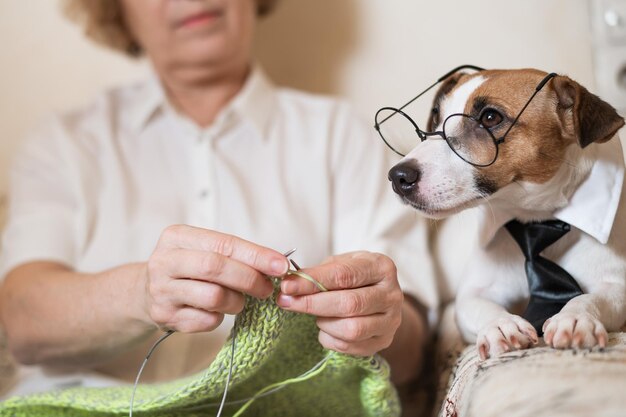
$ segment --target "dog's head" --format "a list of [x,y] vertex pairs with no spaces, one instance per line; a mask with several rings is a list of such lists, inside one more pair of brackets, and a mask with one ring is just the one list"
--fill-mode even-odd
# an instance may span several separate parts
[[[617,114],[614,108],[568,77],[555,75],[534,97],[517,122],[513,122],[547,73],[525,68],[521,70],[491,70],[470,74],[460,73],[449,77],[442,83],[435,97],[426,131],[453,131],[452,127],[444,125],[452,114],[466,114],[475,126],[457,129],[462,134],[454,138],[476,155],[486,151],[482,146],[496,146],[497,158],[486,166],[472,165],[456,154],[446,140],[430,137],[417,146],[388,172],[394,191],[408,204],[430,217],[443,217],[476,205],[500,191],[521,184],[542,186],[556,180],[564,182],[562,166],[576,164],[576,156],[592,143],[601,143],[610,140],[624,124],[624,119]],[[493,142],[487,143],[484,129],[488,129]],[[493,144],[506,134],[505,139],[497,145]],[[462,122],[452,118],[448,125]]]

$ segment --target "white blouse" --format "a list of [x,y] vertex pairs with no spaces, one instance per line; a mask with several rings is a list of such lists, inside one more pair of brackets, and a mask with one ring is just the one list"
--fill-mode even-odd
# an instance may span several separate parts
[[[360,121],[346,105],[328,98],[275,87],[258,68],[253,69],[243,89],[205,130],[175,112],[169,105],[156,77],[140,84],[107,91],[86,109],[49,120],[24,146],[14,162],[10,176],[9,215],[2,242],[0,277],[24,262],[40,260],[58,261],[82,272],[96,272],[130,262],[147,261],[163,229],[168,225],[182,223],[229,233],[283,252],[296,247],[294,258],[302,267],[316,265],[329,255],[360,249],[385,253],[396,261],[403,288],[435,311],[438,299],[431,261],[427,252],[426,227],[414,211],[400,204],[387,181],[387,170],[392,166],[391,155],[375,135],[374,128]],[[146,370],[145,380],[159,380],[177,377],[207,365],[224,341],[233,320],[228,320],[216,331],[205,335],[174,335],[159,347]],[[115,378],[132,379],[150,343],[146,343],[113,363],[98,370]]]

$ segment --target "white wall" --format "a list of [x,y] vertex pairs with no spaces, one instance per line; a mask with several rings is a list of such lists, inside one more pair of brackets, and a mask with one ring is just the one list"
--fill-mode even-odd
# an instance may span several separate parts
[[[64,20],[60,13],[57,0],[0,0],[0,144],[0,197],[6,191],[7,183],[6,167],[11,155],[19,144],[20,140],[32,126],[50,112],[59,111],[77,106],[86,102],[105,86],[118,83],[139,76],[141,65],[133,63],[115,54],[93,46],[82,38],[78,30]],[[3,219],[3,212],[0,207],[0,226]]]
[[[344,95],[355,101],[361,111],[370,116],[383,103],[396,103],[408,97],[450,69],[461,64],[473,64],[485,67],[532,67],[568,74],[593,88],[590,32],[586,0],[544,0],[504,1],[482,0],[461,1],[457,0],[283,0],[280,9],[263,24],[260,31],[262,57],[268,59],[267,65],[275,77],[288,84],[314,88]],[[325,74],[330,68],[336,75]],[[320,63],[323,74],[317,74]]]
[[[375,109],[386,104],[399,104],[449,69],[460,64],[471,63],[486,67],[534,67],[568,74],[594,90],[591,56],[591,43],[586,0],[538,0],[510,1],[470,0],[282,0],[276,12],[260,24],[257,49],[259,59],[278,83],[318,92],[337,94],[352,100],[364,117],[372,119]],[[25,132],[46,113],[66,109],[85,103],[104,87],[143,76],[145,66],[93,45],[82,38],[77,28],[65,21],[58,11],[58,1],[42,0],[0,0],[0,72],[0,124],[2,131],[0,142],[0,195],[6,188],[6,163]]]

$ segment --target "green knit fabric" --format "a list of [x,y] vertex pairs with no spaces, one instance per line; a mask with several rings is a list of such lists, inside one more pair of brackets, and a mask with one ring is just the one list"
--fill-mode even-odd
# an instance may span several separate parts
[[[299,376],[319,363],[329,352],[320,346],[317,339],[318,330],[313,317],[284,311],[276,306],[274,299],[262,300],[248,298],[245,310],[236,317],[236,345],[234,367],[225,407],[222,416],[231,416],[241,408],[244,401],[234,404],[229,402],[248,399],[264,387],[276,382]],[[242,416],[343,416],[400,416],[400,407],[396,392],[389,379],[389,367],[379,355],[365,358],[333,353],[323,371],[310,379],[289,385],[278,391],[258,399],[244,412]],[[225,386],[229,369],[232,341],[232,334],[213,362],[206,371],[187,378],[161,384],[140,384],[135,395],[133,415],[137,417],[207,417],[216,415]],[[108,417],[128,415],[132,386],[108,388],[75,388],[23,397],[11,398],[0,404],[0,417]]]

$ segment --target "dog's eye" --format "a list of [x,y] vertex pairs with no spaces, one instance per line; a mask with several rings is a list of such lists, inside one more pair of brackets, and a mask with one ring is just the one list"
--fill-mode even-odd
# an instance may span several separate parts
[[500,113],[495,110],[491,109],[486,109],[481,115],[479,119],[482,126],[488,129],[492,128],[496,126],[502,122],[503,117]]
[[433,128],[439,125],[439,108],[437,107],[433,107],[431,111],[432,126]]

